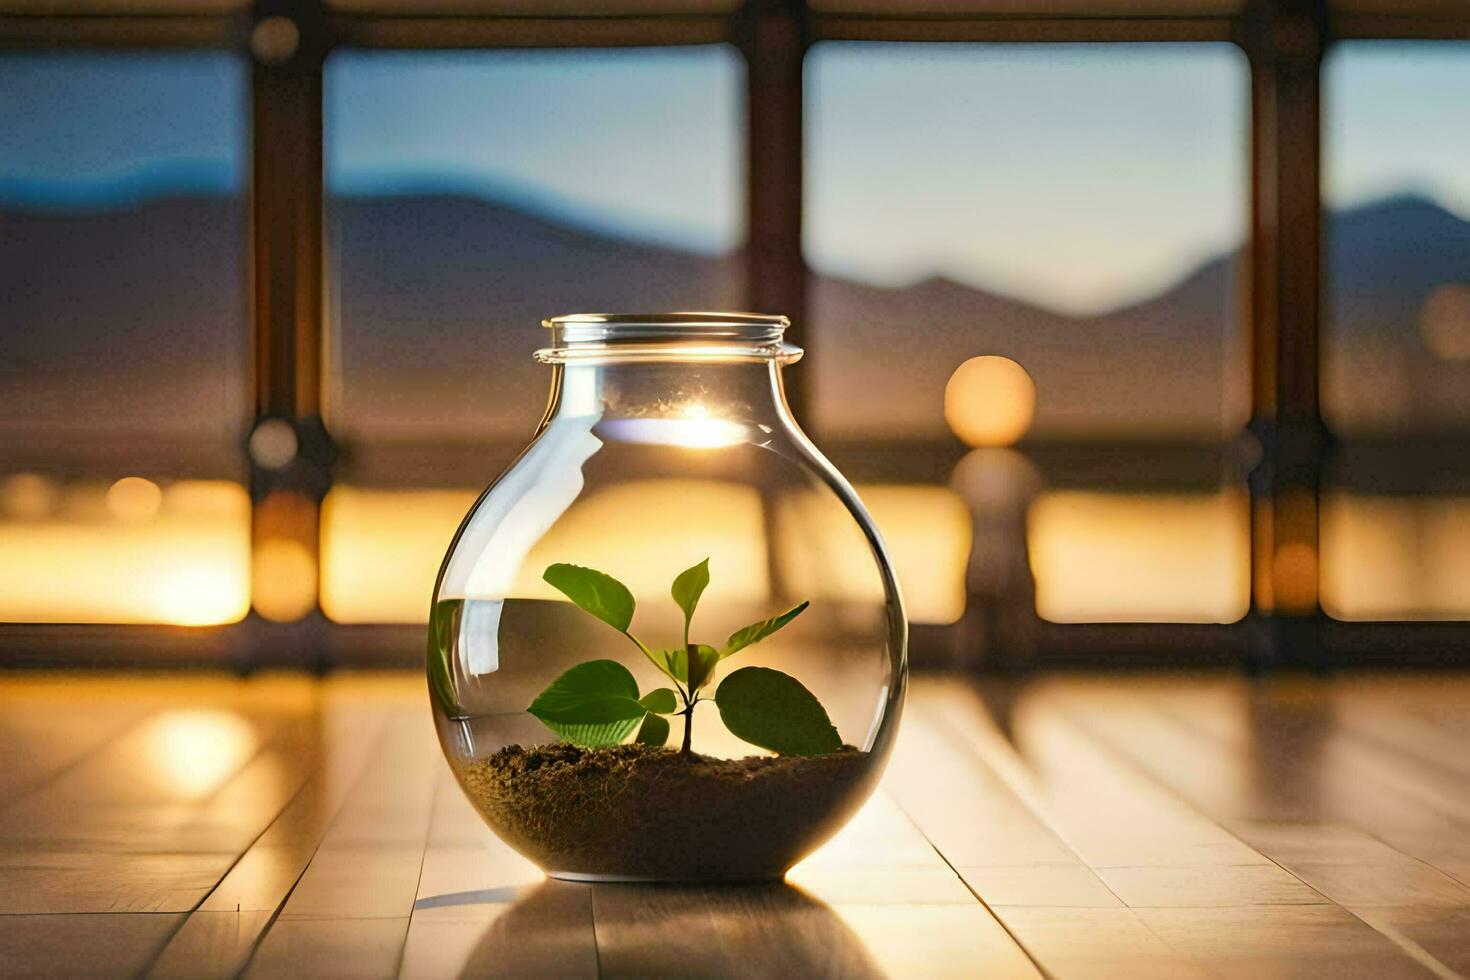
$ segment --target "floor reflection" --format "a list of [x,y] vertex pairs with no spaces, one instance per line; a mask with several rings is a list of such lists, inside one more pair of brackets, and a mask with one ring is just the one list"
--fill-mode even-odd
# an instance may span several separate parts
[[1251,684],[1245,707],[1247,745],[1252,796],[1257,812],[1279,816],[1285,814],[1308,821],[1322,812],[1326,800],[1323,774],[1331,770],[1325,758],[1336,727],[1332,705],[1320,682],[1314,680],[1270,679]]
[[834,976],[865,978],[883,976],[860,940],[826,904],[786,883],[708,886],[640,885],[588,885],[549,880],[532,888],[489,925],[461,969],[460,976],[539,976],[576,963],[586,943],[586,922],[590,913],[596,933],[599,973],[629,976],[701,976],[736,975],[749,977]]

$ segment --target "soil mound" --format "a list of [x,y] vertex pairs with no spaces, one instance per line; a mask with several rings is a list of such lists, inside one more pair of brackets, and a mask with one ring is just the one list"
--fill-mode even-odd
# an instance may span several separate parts
[[618,879],[679,880],[717,879],[740,880],[776,878],[839,827],[867,794],[870,774],[869,754],[847,745],[836,753],[812,756],[749,757],[727,760],[634,743],[591,750],[563,743],[528,748],[512,745],[459,771],[460,782],[476,808],[499,835],[554,876]]

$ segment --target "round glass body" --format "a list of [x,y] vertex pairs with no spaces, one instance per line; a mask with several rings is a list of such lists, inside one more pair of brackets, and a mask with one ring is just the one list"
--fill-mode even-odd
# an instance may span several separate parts
[[448,551],[434,593],[427,663],[431,697],[441,744],[463,790],[494,831],[552,875],[587,880],[690,880],[775,878],[840,827],[872,790],[892,747],[906,684],[907,628],[898,588],[880,536],[851,487],[800,430],[785,399],[782,373],[802,352],[781,339],[787,319],[730,313],[560,317],[546,322],[552,342],[535,356],[553,370],[549,407],[529,447],[472,507]]

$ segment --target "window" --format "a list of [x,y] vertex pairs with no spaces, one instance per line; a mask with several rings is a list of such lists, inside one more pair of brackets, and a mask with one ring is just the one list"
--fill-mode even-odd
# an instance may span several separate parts
[[[326,75],[331,244],[336,266],[336,334],[329,387],[329,426],[352,454],[347,486],[335,489],[324,510],[323,599],[327,614],[340,621],[422,620],[443,547],[479,490],[523,447],[543,412],[550,377],[533,359],[543,317],[582,311],[743,307],[740,252],[744,239],[741,61],[732,48],[706,47],[608,51],[397,53],[349,51],[333,56]],[[364,581],[359,554],[374,552],[377,579]]]
[[[1316,623],[1307,576],[1319,576],[1322,609],[1341,620],[1470,619],[1470,547],[1460,534],[1470,490],[1470,290],[1466,175],[1470,16],[1451,3],[1392,13],[1338,0],[1312,8],[1323,33],[1323,306],[1317,345],[1311,249],[1273,249],[1277,227],[1310,241],[1300,196],[1272,190],[1313,184],[1317,79],[1269,39],[1302,38],[1290,4],[1137,4],[942,2],[943,14],[879,0],[563,4],[527,17],[521,3],[328,2],[326,15],[244,32],[240,2],[112,12],[47,0],[0,30],[0,637],[39,658],[82,635],[102,649],[166,640],[181,657],[234,644],[322,650],[334,664],[394,648],[414,630],[338,630],[334,623],[418,622],[442,546],[475,494],[524,443],[541,410],[547,377],[530,359],[541,317],[582,307],[743,307],[768,294],[805,311],[802,422],[860,488],[888,541],[916,628],[915,662],[968,646],[999,600],[1044,655],[1082,658],[1128,647],[1209,656],[1177,638],[1204,637],[1221,653],[1256,630],[1035,624],[1230,623],[1247,610],[1251,579],[1268,618],[1298,615],[1269,597],[1284,555],[1300,561],[1301,615]],[[1263,404],[1276,395],[1310,426],[1319,407],[1334,440],[1324,463],[1310,439],[1266,438],[1270,468],[1248,492],[1252,328]],[[1347,623],[1308,632],[1326,646],[1270,641],[1283,661],[1399,654],[1420,631],[1463,645],[1466,623],[1418,631]],[[265,622],[205,631],[51,630],[46,622],[230,624],[253,609]],[[1246,558],[1248,536],[1267,547],[1290,513],[1320,516],[1319,534]],[[1237,273],[1250,211],[1267,273],[1258,284]],[[314,198],[317,138],[327,166],[327,222],[285,201]],[[1264,181],[1252,197],[1246,147],[1253,99]],[[280,166],[252,192],[246,177],[249,146]],[[302,451],[299,472],[264,462],[289,441]],[[800,171],[804,242],[794,240],[793,183]],[[317,404],[341,455],[314,442]],[[1317,348],[1322,358],[1318,390],[1298,357]],[[251,478],[244,434],[263,424]],[[318,287],[327,305],[324,335],[310,306]],[[1253,290],[1279,315],[1252,320]],[[252,375],[269,382],[252,417]],[[326,253],[326,286],[308,255]]]
[[[991,497],[1002,483],[1018,509],[1031,503],[1024,547],[1036,575],[1037,608],[1048,619],[1232,621],[1248,608],[1247,505],[1239,477],[1205,449],[1184,484],[1162,476],[1145,454],[1116,474],[1124,449],[1099,468],[1097,453],[1057,451],[1090,443],[1208,445],[1235,437],[1248,416],[1248,376],[1236,302],[1236,268],[1246,212],[1246,66],[1229,45],[954,45],[825,43],[808,55],[809,159],[805,253],[812,268],[814,420],[826,439],[866,444],[869,457],[896,443],[954,447],[956,435],[977,448],[950,481],[977,509],[977,536],[1010,534]],[[1022,461],[1001,448],[1018,441],[1034,450]]]
[[239,444],[249,419],[244,187],[245,73],[234,55],[190,53],[149,55],[11,54],[0,57],[0,127],[7,149],[0,157],[0,467],[0,619],[13,621],[218,623],[241,619],[249,607],[249,511]]
[[1326,65],[1325,165],[1327,288],[1323,335],[1323,411],[1326,422],[1342,441],[1329,470],[1322,510],[1323,605],[1333,616],[1346,619],[1440,619],[1470,617],[1470,542],[1465,533],[1470,505],[1470,471],[1459,443],[1470,435],[1470,179],[1463,162],[1470,157],[1470,43],[1360,42],[1341,45]]

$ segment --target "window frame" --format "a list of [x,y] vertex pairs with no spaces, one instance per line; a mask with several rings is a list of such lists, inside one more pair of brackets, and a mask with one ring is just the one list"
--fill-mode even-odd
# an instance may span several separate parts
[[[335,11],[318,0],[259,0],[232,11],[180,14],[176,5],[99,16],[78,0],[73,9],[47,2],[39,13],[0,12],[0,49],[230,49],[251,60],[251,275],[255,419],[284,418],[299,430],[307,464],[286,478],[254,465],[250,482],[252,502],[283,489],[320,501],[330,486],[335,452],[321,418],[327,288],[323,216],[323,65],[336,47],[397,50],[636,47],[730,43],[744,58],[746,71],[747,303],[790,314],[797,344],[807,319],[807,271],[801,249],[804,56],[819,41],[1102,43],[1121,42],[1232,42],[1247,54],[1251,84],[1250,216],[1245,266],[1249,297],[1241,312],[1251,349],[1252,418],[1246,430],[1261,445],[1261,461],[1250,474],[1252,612],[1235,625],[1041,623],[1036,664],[1105,667],[1157,664],[1277,666],[1470,664],[1470,622],[1340,622],[1326,617],[1317,598],[1317,572],[1271,560],[1287,544],[1319,553],[1316,502],[1330,442],[1319,408],[1322,209],[1320,189],[1322,64],[1328,46],[1339,40],[1470,40],[1470,7],[1452,0],[1426,0],[1406,14],[1385,0],[1246,0],[1222,13],[1220,3],[1180,0],[1161,15],[1132,16],[1120,2],[1004,4],[1005,10],[916,16],[895,0],[858,14],[824,10],[799,0],[745,0],[729,11],[548,16],[478,12],[465,3],[381,5],[375,10]],[[55,664],[57,649],[76,649],[89,662],[326,666],[397,663],[417,654],[421,629],[332,625],[318,611],[297,623],[268,623],[253,613],[240,624],[206,628],[0,624],[0,645],[13,652],[12,663]],[[952,634],[942,626],[913,628],[914,663],[947,663]],[[794,377],[789,395],[799,411],[810,392]],[[294,43],[282,48],[271,30],[294,27]]]

